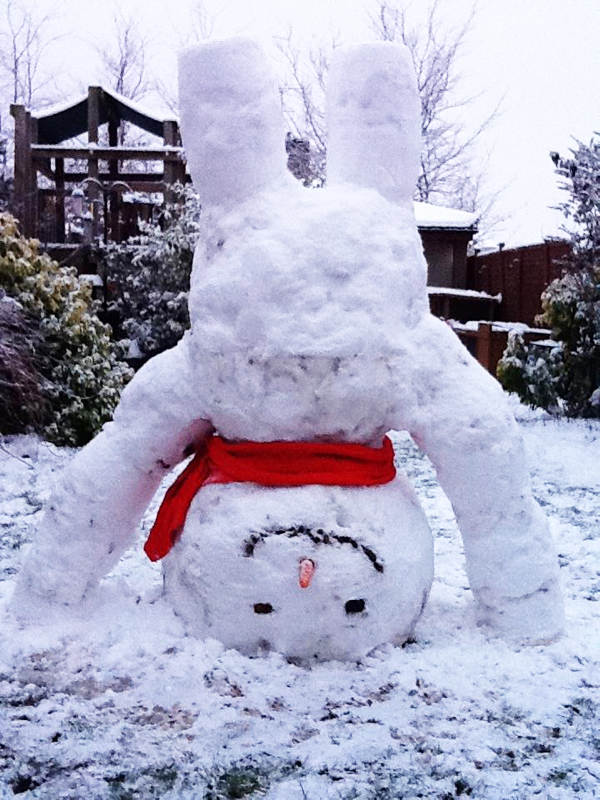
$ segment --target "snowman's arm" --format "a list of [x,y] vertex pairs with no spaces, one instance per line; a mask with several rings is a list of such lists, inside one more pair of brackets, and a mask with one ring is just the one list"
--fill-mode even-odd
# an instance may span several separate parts
[[185,457],[187,448],[207,435],[211,425],[202,417],[201,401],[194,389],[188,358],[187,338],[176,347],[154,358],[141,369],[124,391],[113,421],[107,424],[98,436],[78,453],[61,475],[49,501],[34,543],[25,558],[18,580],[13,605],[17,610],[36,600],[56,604],[71,604],[79,602],[88,589],[110,570],[133,541],[140,518],[165,474]]
[[413,401],[408,406],[411,410],[403,424],[433,463],[441,484],[452,504],[463,539],[468,577],[478,607],[479,621],[506,636],[525,642],[550,640],[559,635],[563,625],[563,614],[556,557],[547,519],[532,495],[522,439],[504,393],[496,380],[473,359],[447,325],[430,316],[420,327],[415,350],[420,364],[413,375]]

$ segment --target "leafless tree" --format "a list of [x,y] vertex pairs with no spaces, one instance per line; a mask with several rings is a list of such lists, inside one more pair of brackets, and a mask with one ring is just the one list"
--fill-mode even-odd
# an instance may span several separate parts
[[[149,74],[147,63],[148,40],[140,30],[139,25],[132,16],[126,16],[122,11],[117,11],[114,16],[110,43],[97,48],[104,85],[119,94],[132,100],[142,99],[155,87]],[[145,143],[146,138],[138,133],[132,135],[132,129],[128,123],[122,123],[119,128],[118,141],[120,145],[132,145]]]
[[[485,155],[475,154],[476,147],[499,113],[499,103],[474,125],[463,122],[468,109],[470,117],[476,98],[461,93],[460,59],[473,22],[475,7],[458,27],[451,29],[441,20],[439,0],[430,0],[419,20],[414,22],[408,13],[413,5],[409,0],[374,0],[370,16],[372,31],[379,40],[404,42],[410,50],[415,68],[422,106],[422,135],[423,145],[420,174],[415,194],[416,200],[436,202],[475,212],[486,219],[485,228],[494,220],[493,207],[497,195],[485,190]],[[310,171],[323,178],[327,136],[324,114],[324,87],[328,64],[328,53],[339,43],[336,39],[328,46],[316,44],[306,50],[296,44],[289,30],[286,35],[278,38],[277,43],[287,68],[285,81],[280,87],[283,107],[291,134],[295,139],[308,141],[310,145]]]
[[279,85],[282,108],[289,130],[286,145],[288,150],[290,170],[307,185],[321,185],[324,181],[327,144],[327,133],[325,113],[325,87],[329,64],[329,54],[339,43],[338,37],[333,36],[327,46],[320,42],[315,42],[307,49],[298,45],[291,28],[283,35],[275,38],[275,42],[283,58],[286,69],[286,78]]
[[139,31],[139,26],[132,17],[127,17],[119,10],[113,17],[113,32],[110,45],[98,48],[102,70],[110,82],[111,87],[118,93],[133,100],[140,99],[150,91],[152,84],[148,76],[147,63],[147,53],[148,43],[146,37]]
[[[176,26],[174,31],[176,44],[175,49],[179,51],[196,43],[209,40],[213,37],[216,23],[219,13],[215,14],[208,11],[204,0],[196,0],[190,8],[184,30]],[[177,92],[175,88],[177,83],[176,78],[172,76],[158,81],[157,90],[161,98],[166,105],[175,115],[179,113]]]
[[402,41],[410,50],[415,68],[422,107],[421,130],[423,145],[421,160],[421,169],[416,192],[416,199],[424,201],[433,200],[451,202],[467,208],[476,202],[483,176],[473,173],[473,147],[497,117],[499,104],[473,126],[468,126],[460,119],[466,108],[472,107],[475,97],[461,94],[459,61],[475,15],[475,6],[460,26],[450,30],[440,21],[439,0],[431,0],[421,24],[411,24],[408,13],[411,4],[400,0],[377,0],[376,12],[371,16],[372,27],[377,37],[385,41]]
[[213,37],[216,20],[216,16],[208,11],[203,0],[196,0],[190,10],[187,28],[185,34],[180,37],[180,43],[182,47],[198,42],[209,40]]
[[22,103],[30,107],[34,103],[48,100],[54,76],[43,71],[43,62],[49,48],[60,39],[61,35],[52,32],[52,23],[56,21],[58,14],[56,6],[49,6],[44,13],[35,12],[24,0],[4,0],[5,6],[4,18],[0,23],[0,70],[5,93],[9,96],[12,103]]
[[10,177],[13,167],[12,160],[14,131],[9,112],[10,103],[24,104],[29,107],[47,105],[55,98],[55,82],[58,76],[57,68],[50,69],[48,63],[53,47],[63,36],[56,23],[61,21],[57,6],[47,5],[43,14],[36,8],[35,4],[26,0],[3,0],[0,15],[0,209],[10,201]]

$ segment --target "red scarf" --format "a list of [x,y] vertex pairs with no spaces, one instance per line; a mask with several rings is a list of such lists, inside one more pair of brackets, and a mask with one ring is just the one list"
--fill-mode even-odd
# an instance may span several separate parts
[[190,505],[195,495],[203,486],[213,483],[248,482],[270,487],[297,486],[312,484],[348,486],[370,486],[388,483],[395,478],[394,453],[391,441],[385,436],[381,449],[353,443],[288,442],[229,442],[218,436],[213,436],[199,448],[193,459],[168,490],[159,509],[156,520],[144,548],[150,561],[157,561],[167,554],[182,531]]

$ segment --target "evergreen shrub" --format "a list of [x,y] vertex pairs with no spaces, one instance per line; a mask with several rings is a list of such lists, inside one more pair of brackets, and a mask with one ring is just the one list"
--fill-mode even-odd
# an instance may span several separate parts
[[189,326],[188,295],[194,250],[200,228],[200,209],[197,197],[191,188],[176,184],[169,189],[173,200],[166,205],[156,223],[140,223],[141,233],[124,244],[111,243],[99,245],[95,255],[98,271],[103,279],[106,289],[105,311],[125,338],[123,344],[128,346],[130,358],[142,361],[176,345]]
[[[74,268],[61,266],[39,250],[39,244],[20,235],[17,222],[9,213],[0,216],[0,289],[18,311],[20,316],[21,333],[25,333],[25,341],[15,341],[20,335],[18,327],[10,334],[10,319],[5,325],[8,347],[12,349],[14,365],[19,358],[28,371],[28,378],[16,367],[15,372],[17,382],[20,375],[34,395],[41,397],[39,411],[22,422],[57,445],[85,445],[111,416],[122,389],[132,374],[110,337],[110,328],[99,320],[93,308],[90,285],[79,279]],[[15,387],[1,385],[0,400],[3,407],[11,402]],[[0,433],[13,432],[14,425],[7,414],[0,416]]]
[[542,314],[537,321],[550,328],[556,347],[542,349],[534,343],[526,346],[519,337],[511,337],[504,355],[498,366],[498,377],[507,390],[516,391],[526,403],[573,416],[600,417],[600,140],[596,139],[589,146],[579,143],[571,158],[562,158],[555,152],[552,157],[562,181],[561,187],[568,192],[568,198],[561,206],[570,230],[572,253],[564,262],[564,275],[549,285],[542,295]]

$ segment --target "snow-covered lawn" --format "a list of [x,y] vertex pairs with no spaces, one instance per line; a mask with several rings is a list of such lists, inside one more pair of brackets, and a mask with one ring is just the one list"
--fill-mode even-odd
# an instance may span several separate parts
[[161,567],[148,563],[140,549],[130,553],[83,609],[22,631],[5,610],[22,547],[32,535],[51,482],[72,455],[25,436],[0,442],[0,796],[73,800],[110,798],[114,800],[265,797],[271,800],[403,798],[600,798],[600,424],[551,420],[516,406],[529,454],[535,494],[554,522],[568,615],[568,635],[552,646],[523,648],[488,640],[476,626],[464,570],[460,538],[449,506],[428,463],[405,436],[395,435],[398,459],[415,484],[436,535],[436,579],[428,606],[416,632],[416,640],[401,648],[382,647],[361,663],[324,663],[307,670],[273,654],[265,658],[247,658],[214,642],[185,638],[180,623],[161,597]]

